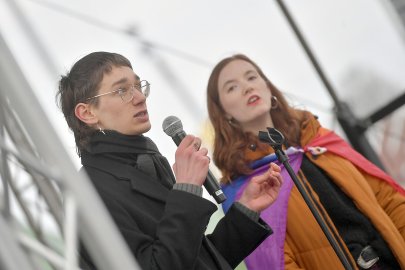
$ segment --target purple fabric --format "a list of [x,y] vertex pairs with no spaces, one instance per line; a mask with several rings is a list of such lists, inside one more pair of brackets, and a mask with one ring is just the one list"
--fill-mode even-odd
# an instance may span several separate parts
[[[291,190],[294,184],[287,171],[278,161],[274,162],[282,168],[281,174],[284,180],[277,199],[270,207],[261,212],[261,218],[272,228],[273,232],[260,246],[245,259],[246,266],[249,270],[280,269],[284,269],[284,246],[287,221],[287,214],[288,202]],[[288,155],[290,164],[295,173],[297,173],[301,165],[303,153],[301,152],[297,152]],[[263,173],[270,167],[267,164],[256,169],[246,182],[245,182],[237,192],[235,200],[239,199],[250,178]]]

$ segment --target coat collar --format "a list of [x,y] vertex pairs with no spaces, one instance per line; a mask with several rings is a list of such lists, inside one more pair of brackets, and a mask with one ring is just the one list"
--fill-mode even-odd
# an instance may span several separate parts
[[[82,158],[82,163],[84,167],[91,167],[109,174],[120,180],[125,180],[130,182],[132,190],[143,194],[153,198],[159,201],[165,202],[168,192],[171,189],[161,183],[157,179],[153,178],[142,171],[136,168],[126,164],[121,163],[112,159],[98,155],[96,156],[88,154],[83,153]],[[97,182],[97,179],[93,180]]]
[[314,137],[319,136],[319,130],[321,126],[319,122],[315,116],[311,116],[306,120],[302,123],[301,127],[300,136],[300,145],[303,146],[307,145]]

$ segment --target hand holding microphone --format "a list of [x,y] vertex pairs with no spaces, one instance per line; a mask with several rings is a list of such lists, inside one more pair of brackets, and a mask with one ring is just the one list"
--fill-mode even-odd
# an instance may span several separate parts
[[186,135],[182,141],[179,145],[175,157],[175,162],[173,166],[173,170],[176,176],[176,183],[187,183],[202,186],[205,180],[208,170],[209,163],[210,161],[207,155],[208,151],[206,148],[200,148],[201,143],[200,139],[192,135]]
[[[174,166],[176,177],[178,182],[185,180],[189,183],[196,184],[203,179],[204,183],[204,186],[210,195],[213,196],[217,203],[221,203],[226,200],[226,196],[222,191],[218,182],[208,168],[209,160],[207,155],[208,151],[205,147],[200,149],[201,143],[200,139],[191,135],[187,136],[183,129],[180,119],[174,116],[168,116],[163,122],[162,126],[165,133],[170,136],[179,148],[176,152],[176,162]],[[192,179],[183,179],[183,177],[190,178]]]

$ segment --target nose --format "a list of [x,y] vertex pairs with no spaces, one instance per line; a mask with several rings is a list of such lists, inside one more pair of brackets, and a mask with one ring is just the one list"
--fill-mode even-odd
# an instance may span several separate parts
[[246,84],[243,89],[243,94],[245,95],[252,92],[253,90],[253,88],[248,84]]
[[132,99],[132,103],[135,105],[143,103],[146,101],[146,97],[145,96],[142,92],[135,90],[134,93],[134,95]]

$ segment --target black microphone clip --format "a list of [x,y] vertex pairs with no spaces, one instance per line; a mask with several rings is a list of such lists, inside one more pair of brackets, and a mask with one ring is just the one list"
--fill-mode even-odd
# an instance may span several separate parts
[[275,153],[280,161],[281,162],[284,160],[288,160],[288,158],[284,153],[282,149],[282,146],[285,140],[285,138],[281,132],[274,128],[267,127],[267,132],[261,131],[260,130],[258,136],[260,141],[267,143],[274,149]]

